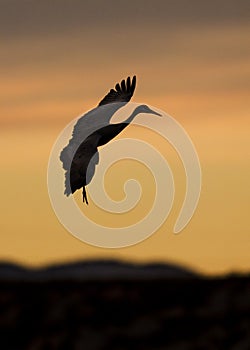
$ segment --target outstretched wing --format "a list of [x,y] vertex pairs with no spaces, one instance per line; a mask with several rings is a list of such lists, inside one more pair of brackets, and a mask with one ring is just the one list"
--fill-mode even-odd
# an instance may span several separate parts
[[115,89],[111,89],[109,93],[104,97],[97,107],[88,112],[80,118],[78,120],[74,127],[72,135],[72,141],[77,142],[79,144],[91,134],[100,128],[109,125],[111,119],[115,112],[129,101],[133,95],[136,85],[136,76],[134,76],[131,81],[130,77],[127,78],[126,83],[124,79],[120,84],[116,83]]
[[129,102],[131,98],[133,95],[136,85],[136,76],[133,76],[132,81],[132,83],[130,77],[127,78],[126,83],[123,79],[120,84],[118,82],[115,86],[115,89],[111,89],[109,93],[101,100],[98,106],[101,106],[107,104],[121,102]]
[[[129,102],[135,90],[136,84],[136,76],[134,76],[131,81],[130,77],[115,85],[115,89],[111,89],[109,93],[104,97],[97,107],[87,113],[78,120],[73,129],[72,137],[69,141],[67,146],[63,149],[60,155],[60,160],[62,161],[65,172],[65,194],[68,195],[73,192],[78,188],[82,187],[84,183],[89,183],[94,174],[96,164],[98,163],[98,156],[97,147],[99,140],[96,131],[101,128],[108,126],[113,115],[123,105]],[[86,170],[89,165],[90,173],[89,179],[86,179]],[[79,161],[76,157],[81,154],[81,160]],[[96,158],[91,159],[96,152]]]

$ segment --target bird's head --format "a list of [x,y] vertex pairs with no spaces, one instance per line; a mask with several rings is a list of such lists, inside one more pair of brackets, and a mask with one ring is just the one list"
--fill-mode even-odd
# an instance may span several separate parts
[[136,115],[140,113],[144,113],[153,114],[159,116],[160,116],[162,115],[157,112],[151,109],[146,105],[141,105],[139,106],[134,110],[134,114]]

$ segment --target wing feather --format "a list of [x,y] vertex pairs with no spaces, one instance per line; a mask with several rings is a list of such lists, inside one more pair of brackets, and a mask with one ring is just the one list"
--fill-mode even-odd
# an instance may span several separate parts
[[107,95],[100,101],[99,106],[100,106],[111,103],[125,102],[129,102],[131,98],[133,95],[136,85],[136,76],[133,76],[132,80],[132,84],[131,82],[131,78],[129,76],[126,81],[123,79],[120,84],[118,82],[115,86],[115,89],[111,89]]
[[[94,175],[95,168],[99,161],[99,155],[97,147],[100,137],[99,133],[94,133],[87,138],[78,148],[75,153],[68,155],[69,147],[63,148],[65,149],[61,152],[61,156],[60,158],[63,163],[63,166],[66,171],[65,176],[65,195],[69,195],[89,183]],[[88,168],[88,174],[86,173]]]

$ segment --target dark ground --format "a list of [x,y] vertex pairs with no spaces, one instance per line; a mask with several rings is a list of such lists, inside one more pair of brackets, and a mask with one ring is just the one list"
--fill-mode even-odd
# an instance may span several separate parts
[[169,276],[153,278],[138,274],[138,279],[129,277],[129,272],[126,276],[98,279],[77,278],[64,280],[60,278],[35,280],[31,277],[20,281],[16,278],[2,278],[0,272],[0,350],[20,350],[25,349],[32,350],[49,349],[82,350],[112,349],[119,350],[131,349],[144,350],[150,349],[197,350],[215,349],[250,350],[250,276],[230,276],[225,278],[209,279],[201,278],[196,275],[177,274]]

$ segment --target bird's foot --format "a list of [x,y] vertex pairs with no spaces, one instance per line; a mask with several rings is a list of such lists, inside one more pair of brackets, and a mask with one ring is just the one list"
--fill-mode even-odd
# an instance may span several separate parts
[[83,203],[86,202],[87,206],[89,204],[88,201],[86,191],[84,186],[83,188]]

